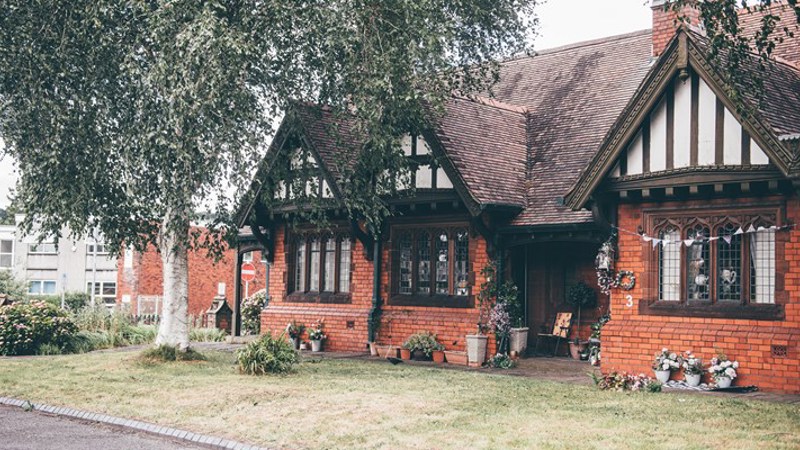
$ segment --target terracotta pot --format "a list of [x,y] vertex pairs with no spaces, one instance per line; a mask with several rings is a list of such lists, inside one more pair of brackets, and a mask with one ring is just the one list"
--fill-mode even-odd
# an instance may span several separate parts
[[569,344],[570,354],[573,359],[579,360],[581,352],[585,350],[587,346],[587,342],[581,341],[576,344],[573,340]]
[[411,358],[411,351],[407,349],[401,348],[400,351],[400,358],[404,360],[410,360]]
[[447,363],[455,365],[460,365],[464,366],[467,365],[467,352],[451,351],[444,351],[445,357]]
[[437,363],[443,363],[445,359],[445,356],[444,351],[433,351],[432,356],[434,362]]
[[373,356],[377,356],[379,355],[378,348],[377,344],[375,342],[371,342],[369,343],[370,355]]

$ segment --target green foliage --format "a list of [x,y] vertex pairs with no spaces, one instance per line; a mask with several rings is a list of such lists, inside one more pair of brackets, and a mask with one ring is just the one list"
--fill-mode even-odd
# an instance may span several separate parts
[[243,300],[241,313],[242,327],[248,334],[258,335],[260,332],[260,315],[266,303],[267,299],[266,290],[262,289],[249,297]]
[[43,302],[56,308],[60,308],[61,304],[61,297],[58,295],[31,295],[27,297],[27,301],[32,302]]
[[110,310],[102,305],[90,305],[81,309],[73,315],[73,319],[80,331],[95,334],[92,340],[98,345],[93,345],[91,349],[119,347],[120,346],[149,344],[154,341],[157,333],[156,327],[152,325],[133,325],[130,320],[130,316],[121,310]]
[[224,342],[227,336],[227,331],[216,328],[190,328],[190,340],[197,342]]
[[60,355],[64,353],[61,347],[57,345],[49,343],[45,343],[40,345],[36,351],[36,355],[40,355],[44,356],[49,355]]
[[140,356],[141,359],[146,362],[163,362],[186,361],[202,361],[206,359],[204,355],[190,348],[183,351],[174,346],[166,345],[159,345],[159,346],[149,348],[143,351]]
[[0,355],[30,355],[36,353],[41,346],[47,344],[60,348],[66,344],[70,336],[77,332],[76,326],[64,312],[50,305],[40,302],[24,303],[20,302],[7,306],[0,307]]
[[76,292],[69,292],[65,293],[64,298],[64,302],[66,307],[71,311],[78,311],[85,307],[90,303],[91,297],[90,295],[84,292],[74,291]]
[[577,310],[594,307],[597,305],[597,299],[595,291],[590,286],[583,282],[579,282],[572,286],[569,291],[566,299],[568,304],[572,305]]
[[242,373],[252,375],[278,374],[289,372],[298,361],[298,355],[292,346],[285,338],[283,334],[276,337],[272,336],[270,331],[259,339],[247,344],[244,348],[237,350],[237,358],[239,370]]
[[402,348],[412,351],[420,351],[424,353],[426,357],[430,357],[433,351],[444,351],[444,346],[438,342],[436,334],[429,332],[421,332],[412,335],[402,344]]
[[11,271],[4,270],[0,270],[0,294],[4,294],[13,301],[22,301],[26,299],[28,288],[25,282],[15,279]]
[[608,374],[602,375],[598,375],[594,373],[589,374],[598,388],[602,390],[629,391],[643,391],[653,393],[661,392],[662,385],[657,381],[643,375],[635,375],[624,372],[609,372]]
[[516,366],[516,362],[510,358],[508,354],[504,353],[497,353],[494,357],[490,358],[486,363],[488,366],[493,368],[508,369],[512,368]]

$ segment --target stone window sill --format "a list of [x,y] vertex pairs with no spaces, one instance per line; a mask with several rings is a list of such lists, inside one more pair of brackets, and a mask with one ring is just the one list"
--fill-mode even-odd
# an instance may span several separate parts
[[350,293],[312,292],[295,292],[288,295],[286,298],[286,303],[307,303],[330,304],[348,304],[352,303],[352,297]]
[[388,299],[388,305],[397,306],[443,307],[452,308],[461,308],[465,309],[474,307],[474,296],[468,296],[431,295],[420,294],[408,295],[401,295],[397,294]]
[[785,319],[785,309],[783,305],[771,304],[728,304],[704,302],[676,302],[639,300],[639,314],[644,315],[669,316],[737,319],[748,320],[766,320],[779,321]]

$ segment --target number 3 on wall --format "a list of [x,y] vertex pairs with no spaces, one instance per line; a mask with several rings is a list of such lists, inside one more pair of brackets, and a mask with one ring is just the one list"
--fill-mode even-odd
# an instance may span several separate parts
[[626,295],[626,307],[628,308],[632,308],[633,306],[633,299],[632,295]]

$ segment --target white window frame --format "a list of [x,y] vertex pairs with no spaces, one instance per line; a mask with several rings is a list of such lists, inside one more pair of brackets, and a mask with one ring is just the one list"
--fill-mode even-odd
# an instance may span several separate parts
[[[95,302],[96,304],[99,301],[103,304],[107,306],[113,306],[116,304],[116,300],[118,291],[117,281],[87,281],[87,287],[86,291]],[[114,286],[114,295],[109,294],[107,295],[103,293],[106,286],[113,284]],[[95,294],[93,288],[96,286],[100,286],[99,294]],[[109,300],[113,298],[113,302],[108,302],[105,300]]]
[[[15,241],[12,237],[8,239],[0,239],[0,260],[4,256],[10,256],[11,259],[8,267],[0,265],[0,270],[12,270],[14,266],[15,248]],[[2,251],[2,242],[11,242],[11,252],[9,253]]]
[[[40,243],[34,243],[28,245],[28,254],[37,255],[58,255],[58,248],[54,242],[42,242]],[[53,251],[43,251],[37,248],[44,245],[53,245]]]
[[[106,249],[105,243],[101,242],[87,242],[86,247],[87,245],[87,254],[96,256],[99,255],[107,255],[110,253]],[[98,247],[102,249],[101,251],[95,251]]]
[[245,262],[252,262],[253,260],[253,252],[251,251],[249,252],[247,252],[242,255],[242,261]]
[[[57,295],[58,289],[56,280],[30,280],[28,284],[28,294],[36,296],[44,296]],[[54,288],[52,293],[44,293],[44,287],[45,283],[53,283]],[[35,283],[38,283],[39,288],[37,292],[34,292],[32,289]]]

